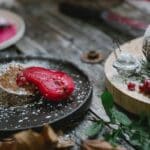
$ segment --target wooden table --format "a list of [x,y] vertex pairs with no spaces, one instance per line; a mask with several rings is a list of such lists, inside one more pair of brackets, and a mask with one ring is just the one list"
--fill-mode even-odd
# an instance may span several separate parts
[[[62,14],[58,11],[58,4],[56,0],[20,0],[12,2],[12,0],[6,0],[5,3],[7,5],[1,5],[0,3],[0,8],[7,8],[12,10],[20,15],[24,18],[26,25],[26,32],[24,37],[15,45],[3,51],[0,51],[0,57],[18,56],[23,55],[44,56],[48,56],[65,59],[71,61],[76,64],[88,74],[94,86],[94,90],[93,94],[92,103],[86,115],[75,122],[72,125],[68,130],[65,130],[66,135],[71,136],[76,139],[77,147],[74,148],[78,150],[78,143],[80,139],[85,139],[86,137],[84,133],[85,130],[91,123],[88,118],[92,116],[99,118],[103,118],[105,120],[109,120],[105,112],[101,103],[100,98],[101,93],[105,90],[105,86],[104,82],[105,78],[103,68],[104,62],[97,64],[91,64],[83,63],[80,58],[82,53],[91,50],[96,50],[102,53],[105,59],[113,49],[112,36],[117,36],[124,42],[132,38],[133,37],[121,35],[114,31],[109,27],[99,23],[96,25],[92,25],[93,23],[87,23],[80,20],[71,18],[66,16]],[[107,31],[106,34],[103,32]]]

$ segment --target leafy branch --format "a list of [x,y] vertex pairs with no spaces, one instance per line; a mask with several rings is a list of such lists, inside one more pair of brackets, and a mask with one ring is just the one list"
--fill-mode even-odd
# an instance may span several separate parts
[[[132,120],[124,113],[120,111],[116,108],[114,104],[112,95],[108,92],[104,92],[101,96],[102,102],[103,105],[107,114],[110,118],[110,122],[106,122],[103,120],[99,120],[95,121],[91,127],[87,130],[87,133],[89,136],[93,136],[100,133],[105,125],[106,126],[110,128],[111,128],[111,132],[103,133],[103,139],[109,142],[113,145],[117,145],[119,140],[119,139],[123,139],[125,141],[133,147],[138,150],[149,150],[150,148],[150,118],[142,115],[139,120],[133,119]],[[115,128],[113,127],[114,125],[115,127]]]

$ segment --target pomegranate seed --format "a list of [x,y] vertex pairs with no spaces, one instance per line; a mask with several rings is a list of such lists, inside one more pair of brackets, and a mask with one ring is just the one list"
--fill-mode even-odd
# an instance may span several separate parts
[[146,94],[150,94],[150,79],[146,79],[144,82],[144,91]]
[[150,79],[145,79],[143,83],[139,85],[139,88],[140,92],[147,94],[150,94]]
[[140,92],[144,92],[145,88],[144,89],[144,84],[140,84],[139,87]]
[[130,90],[131,91],[135,91],[136,84],[131,82],[130,81],[127,85],[129,91]]

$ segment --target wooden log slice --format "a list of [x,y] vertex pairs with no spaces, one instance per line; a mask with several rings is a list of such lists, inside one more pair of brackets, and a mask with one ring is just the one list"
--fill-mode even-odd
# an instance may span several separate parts
[[[119,81],[118,74],[116,70],[112,65],[116,58],[114,52],[107,58],[105,65],[106,84],[106,86],[109,92],[111,92],[114,97],[115,101],[118,105],[122,107],[126,110],[130,112],[135,114],[139,114],[143,113],[146,114],[150,114],[150,97],[146,96],[141,93],[140,93],[137,91],[130,91],[127,89],[127,85],[124,83]],[[139,58],[140,58],[144,57],[142,52],[143,38],[139,38],[134,40],[133,40],[124,44],[120,47],[123,52],[128,52]],[[118,48],[116,51],[119,52]]]

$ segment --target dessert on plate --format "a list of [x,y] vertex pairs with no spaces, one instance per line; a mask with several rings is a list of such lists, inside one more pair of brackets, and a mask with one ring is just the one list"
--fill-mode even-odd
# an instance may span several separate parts
[[53,70],[48,69],[40,67],[31,67],[24,69],[19,75],[18,73],[17,81],[17,85],[21,87],[22,87],[32,84],[30,85],[34,85],[38,90],[41,95],[46,99],[50,101],[58,102],[59,101],[65,100],[73,93],[75,86],[72,78],[66,73],[61,71]]
[[11,106],[18,106],[30,103],[34,101],[36,96],[40,95],[41,96],[47,101],[58,102],[65,100],[71,96],[74,90],[75,86],[73,79],[66,73],[61,71],[56,70],[52,70],[45,68],[32,66],[34,67],[23,67],[23,65],[11,64],[4,66],[3,67],[0,72],[0,105]]

